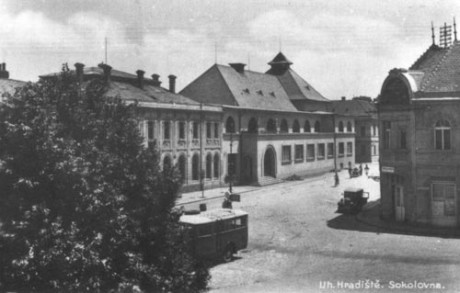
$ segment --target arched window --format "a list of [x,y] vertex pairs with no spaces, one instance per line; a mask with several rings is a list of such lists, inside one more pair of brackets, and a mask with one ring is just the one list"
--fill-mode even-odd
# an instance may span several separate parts
[[199,158],[198,154],[194,154],[192,158],[192,180],[199,180],[199,164],[200,166],[199,162]]
[[178,168],[181,175],[182,179],[185,179],[186,177],[186,159],[185,155],[181,154],[178,160]]
[[450,123],[445,120],[441,120],[436,122],[435,127],[435,148],[438,150],[447,150],[451,149],[451,130]]
[[276,124],[275,120],[270,118],[267,122],[266,131],[266,132],[271,133],[275,133],[277,132],[276,128]]
[[353,123],[349,122],[347,124],[347,132],[352,132],[352,124]]
[[317,133],[321,131],[320,122],[318,121],[316,121],[314,127],[316,133],[317,131]]
[[209,152],[206,157],[206,178],[211,179],[212,175],[212,156]]
[[300,131],[300,127],[299,123],[297,119],[295,119],[293,123],[293,132],[295,133],[299,133]]
[[306,120],[304,124],[304,132],[310,133],[311,132],[311,128],[309,120]]
[[218,153],[217,152],[214,156],[214,168],[213,172],[214,178],[218,178],[219,177],[220,165],[220,158]]
[[288,131],[288,124],[286,120],[287,119],[282,119],[280,126],[280,132],[285,133],[289,132]]
[[235,133],[235,124],[234,119],[230,116],[229,116],[226,121],[225,127],[226,131],[226,133]]
[[338,131],[340,132],[344,132],[344,125],[342,121],[340,121],[338,127]]
[[171,158],[169,155],[166,155],[163,160],[163,170],[168,170],[172,167],[172,163]]
[[258,133],[258,125],[257,120],[253,117],[249,120],[248,127],[248,132],[251,133]]

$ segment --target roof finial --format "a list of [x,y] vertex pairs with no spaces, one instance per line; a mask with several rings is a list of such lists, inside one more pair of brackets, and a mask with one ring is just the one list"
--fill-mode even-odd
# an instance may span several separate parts
[[454,32],[454,41],[457,42],[457,37],[456,24],[455,17],[453,18]]
[[432,21],[431,23],[432,37],[432,44],[435,45],[435,39],[434,26]]

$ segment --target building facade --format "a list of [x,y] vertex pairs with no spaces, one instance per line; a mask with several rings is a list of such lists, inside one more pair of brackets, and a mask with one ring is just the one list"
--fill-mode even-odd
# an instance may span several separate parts
[[[342,117],[352,118],[353,119],[356,131],[355,142],[355,158],[357,164],[376,162],[378,162],[379,156],[379,141],[378,128],[377,109],[374,101],[368,97],[355,97],[348,101],[344,96],[340,101],[331,101],[331,111]],[[341,128],[342,130],[345,126],[344,122]]]
[[[326,172],[338,168],[347,168],[355,162],[354,144],[355,130],[353,118],[344,117],[334,125],[334,113],[326,111],[329,101],[323,97],[309,84],[290,68],[292,63],[280,52],[269,64],[272,68],[265,73],[244,70],[245,64],[233,63],[228,66],[215,64],[181,91],[182,95],[189,97],[198,102],[221,106],[223,110],[223,122],[225,126],[223,130],[222,160],[224,176],[234,178],[237,183],[266,185],[295,175],[303,177]],[[339,132],[339,122],[344,123],[348,126]]]
[[[83,64],[77,63],[74,70],[69,71],[76,79],[85,82],[94,78],[103,78],[107,83],[107,90],[105,94],[108,97],[118,97],[128,103],[136,102],[139,108],[139,129],[144,138],[144,143],[146,147],[150,145],[155,146],[161,155],[160,166],[163,168],[167,166],[177,166],[183,180],[183,191],[199,190],[202,184],[204,188],[212,188],[222,186],[223,182],[221,162],[222,152],[222,118],[223,112],[221,107],[201,104],[179,94],[175,93],[175,76],[169,75],[169,88],[167,89],[161,86],[160,76],[153,74],[151,79],[144,78],[144,72],[140,70],[133,74],[112,69],[108,64],[101,64],[97,67],[91,67],[85,68]],[[54,78],[59,72],[41,76],[41,78]]]
[[459,114],[460,108],[460,44],[455,37],[453,44],[441,47],[434,44],[408,69],[393,69],[384,81],[378,103],[380,138],[381,206],[381,216],[388,219],[441,226],[460,226],[460,205],[458,193],[460,185],[460,118]]

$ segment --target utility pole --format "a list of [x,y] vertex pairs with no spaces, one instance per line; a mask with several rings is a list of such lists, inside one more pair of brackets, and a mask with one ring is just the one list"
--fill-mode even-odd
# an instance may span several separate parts
[[204,135],[203,126],[203,105],[204,104],[200,103],[200,125],[199,129],[200,133],[199,132],[200,140],[200,165],[199,163],[200,169],[200,186],[202,193],[202,198],[204,198],[204,182],[205,172],[203,168],[203,139]]

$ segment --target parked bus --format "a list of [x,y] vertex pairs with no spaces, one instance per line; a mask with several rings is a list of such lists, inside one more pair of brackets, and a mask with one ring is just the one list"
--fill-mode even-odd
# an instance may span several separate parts
[[180,221],[183,225],[189,229],[189,235],[191,238],[192,251],[198,257],[204,259],[216,259],[220,258],[226,262],[231,261],[236,252],[247,247],[248,239],[248,214],[242,210],[232,209],[215,209],[191,215],[185,214],[181,216]]

